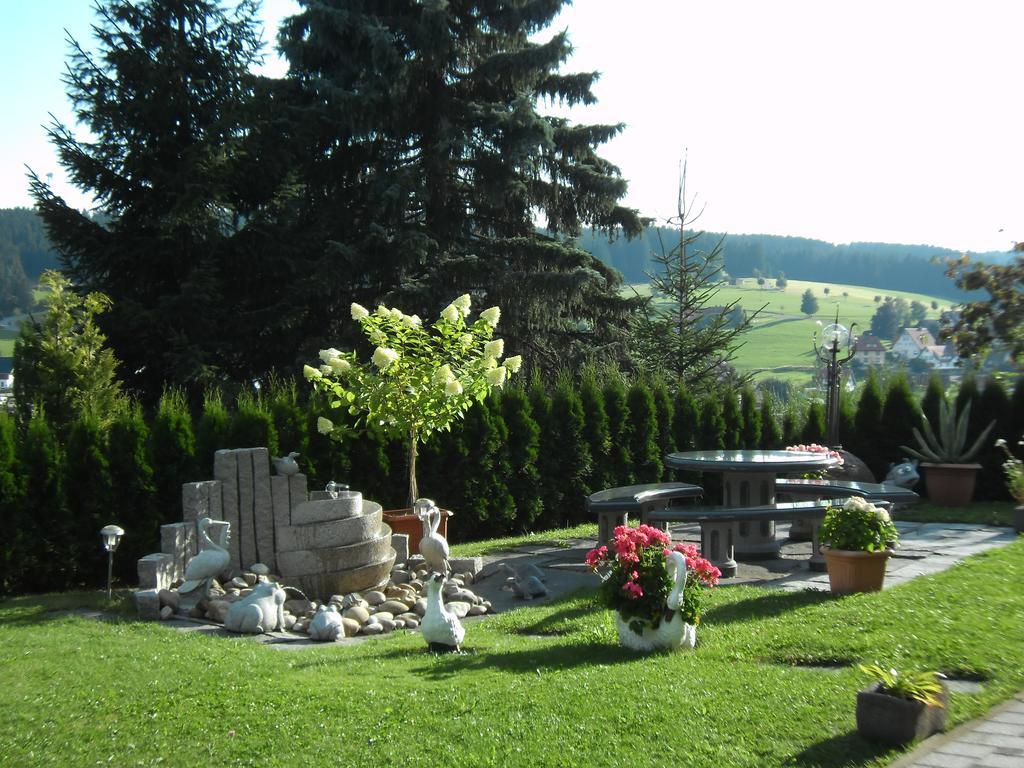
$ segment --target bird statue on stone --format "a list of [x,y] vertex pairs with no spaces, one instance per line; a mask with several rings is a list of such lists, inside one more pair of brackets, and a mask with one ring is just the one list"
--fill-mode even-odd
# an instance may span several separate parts
[[435,573],[427,580],[427,603],[420,629],[430,651],[437,653],[459,652],[466,631],[457,616],[447,610],[442,599],[442,589],[446,578],[442,573]]
[[537,566],[531,563],[525,563],[518,566],[514,566],[508,562],[503,562],[498,566],[498,570],[516,578],[525,578],[534,577],[543,582],[547,582],[547,576],[543,570]]
[[295,452],[291,452],[283,457],[272,457],[271,460],[276,474],[282,476],[290,476],[299,473],[299,466],[295,459],[302,454]]
[[201,543],[201,549],[187,564],[184,575],[184,581],[178,588],[179,595],[191,592],[202,585],[208,586],[211,580],[221,575],[226,569],[230,561],[230,555],[228,551],[214,542],[207,533],[212,520],[208,517],[202,517],[197,522],[198,535]]
[[[507,579],[504,588],[512,591],[517,597],[528,600],[537,597],[545,597],[548,593],[548,589],[540,578],[535,575],[526,575],[526,568],[522,568],[518,571],[507,563],[502,563],[499,567],[500,571],[511,574]],[[530,566],[538,571],[535,566]]]
[[450,553],[449,546],[445,538],[438,533],[441,519],[441,512],[431,499],[422,498],[415,501],[413,507],[414,513],[422,522],[423,534],[419,544],[419,550],[430,570],[446,575],[450,573],[449,557]]

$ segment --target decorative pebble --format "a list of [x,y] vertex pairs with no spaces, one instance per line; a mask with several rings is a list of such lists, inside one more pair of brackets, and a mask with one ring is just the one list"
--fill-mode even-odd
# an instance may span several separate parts
[[189,610],[188,615],[191,618],[196,619],[200,619],[204,618],[206,612],[204,608],[198,605],[195,605]]
[[369,605],[374,606],[379,605],[387,599],[384,593],[378,590],[370,590],[363,597]]
[[343,608],[347,608],[349,606],[344,605],[345,597],[347,597],[343,595],[336,594],[331,596],[327,602],[330,604],[335,604]]
[[370,618],[381,623],[388,621],[393,621],[394,617],[393,613],[386,611],[379,610]]
[[207,606],[206,615],[210,619],[219,623],[223,623],[226,617],[231,604],[229,602],[220,600],[211,600]]
[[465,585],[471,585],[475,580],[474,576],[471,572],[467,571],[462,573],[460,577]]
[[395,615],[397,615],[408,611],[410,607],[410,604],[399,600],[390,599],[378,606],[378,611],[385,611]]
[[416,601],[413,607],[413,611],[420,617],[424,616],[426,611],[426,605],[427,603],[426,598],[421,598]]
[[396,622],[392,619],[385,618],[379,620],[379,625],[383,628],[384,632],[390,632],[397,628]]
[[384,630],[383,626],[378,623],[366,623],[357,631],[362,635],[375,635],[382,634]]
[[167,620],[174,616],[175,611],[172,607],[168,605],[164,605],[160,610],[159,616],[161,620]]
[[244,589],[250,586],[243,577],[234,577],[229,583],[230,585],[239,589]]
[[242,574],[241,578],[245,581],[247,586],[254,587],[258,582],[258,575],[251,572],[247,572]]
[[472,606],[470,603],[459,601],[453,601],[446,605],[447,610],[458,618],[465,618],[468,614]]
[[483,605],[479,604],[475,604],[470,607],[468,614],[470,616],[475,616],[482,615],[486,614],[487,610]]
[[266,576],[270,574],[270,569],[266,564],[262,563],[255,563],[250,566],[250,572],[259,576]]
[[244,597],[245,597],[252,593],[253,590],[251,588],[247,588],[239,591],[239,596]]
[[351,619],[355,621],[359,624],[364,624],[370,619],[370,613],[365,607],[354,605],[345,610],[342,615],[343,617]]
[[418,629],[420,622],[418,618],[407,618],[403,620],[407,629]]
[[419,579],[412,579],[408,585],[413,588],[418,592],[422,592],[424,588],[424,583]]
[[308,600],[299,598],[286,600],[284,604],[284,609],[296,615],[304,615],[315,611],[316,605]]
[[284,616],[284,630],[292,630],[296,624],[297,620],[295,616],[287,612]]
[[177,610],[180,605],[180,594],[179,592],[166,589],[161,589],[158,594],[159,604],[164,607],[170,607],[172,612]]
[[360,623],[352,618],[342,617],[342,625],[344,629],[344,633],[346,637],[356,636],[360,629]]
[[394,584],[399,585],[407,583],[411,580],[411,574],[407,571],[401,569],[397,569],[391,572],[391,580]]

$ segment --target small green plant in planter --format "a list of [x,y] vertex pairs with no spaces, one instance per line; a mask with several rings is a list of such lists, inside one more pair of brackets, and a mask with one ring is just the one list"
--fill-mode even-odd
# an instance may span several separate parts
[[[1007,459],[1002,465],[1006,478],[1007,489],[1018,505],[1015,511],[1014,523],[1017,533],[1024,533],[1024,461],[1014,455],[1008,447],[1005,439],[1000,438],[994,445],[1006,453]],[[1020,440],[1017,445],[1024,445],[1024,440]]]
[[883,585],[887,561],[898,542],[899,534],[886,509],[872,504],[861,497],[851,497],[840,507],[828,507],[820,529],[821,551],[825,558],[832,592],[836,594],[845,594],[857,592],[880,591]]
[[922,462],[920,466],[924,470],[929,499],[934,503],[944,506],[963,506],[969,503],[973,496],[977,472],[981,466],[971,462],[988,439],[995,424],[994,420],[985,428],[971,446],[967,448],[967,435],[971,405],[969,401],[958,416],[954,405],[942,400],[939,404],[939,432],[935,432],[926,416],[922,416],[922,430],[913,429],[913,434],[918,444],[917,449],[906,446],[900,446],[906,453]]
[[859,665],[859,669],[873,679],[872,685],[858,693],[856,714],[858,730],[861,736],[869,740],[898,745],[926,737],[943,729],[946,721],[948,700],[948,688],[936,672],[901,673],[892,668],[886,669],[877,664]]

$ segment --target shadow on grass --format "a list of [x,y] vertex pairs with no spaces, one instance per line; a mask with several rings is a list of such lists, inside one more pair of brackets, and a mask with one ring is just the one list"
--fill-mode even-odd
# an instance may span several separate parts
[[703,621],[724,624],[773,618],[787,612],[827,602],[833,599],[829,593],[811,590],[797,591],[772,590],[760,596],[745,599],[712,608],[704,612]]
[[0,626],[8,627],[29,626],[37,626],[56,619],[60,619],[85,612],[95,612],[101,614],[100,618],[112,621],[130,620],[136,617],[134,606],[129,593],[115,591],[113,601],[108,601],[104,592],[75,592],[11,597],[0,601]]
[[805,768],[827,768],[838,765],[849,766],[865,765],[876,758],[889,752],[891,748],[869,742],[861,738],[854,730],[814,744],[796,755],[787,765],[798,766]]

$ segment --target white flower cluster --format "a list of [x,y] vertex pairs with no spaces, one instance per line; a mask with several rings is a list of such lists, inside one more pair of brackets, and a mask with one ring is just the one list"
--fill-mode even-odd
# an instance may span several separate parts
[[868,511],[873,513],[879,521],[886,523],[891,521],[890,515],[886,509],[872,504],[862,497],[852,496],[844,503],[844,508],[851,511]]

